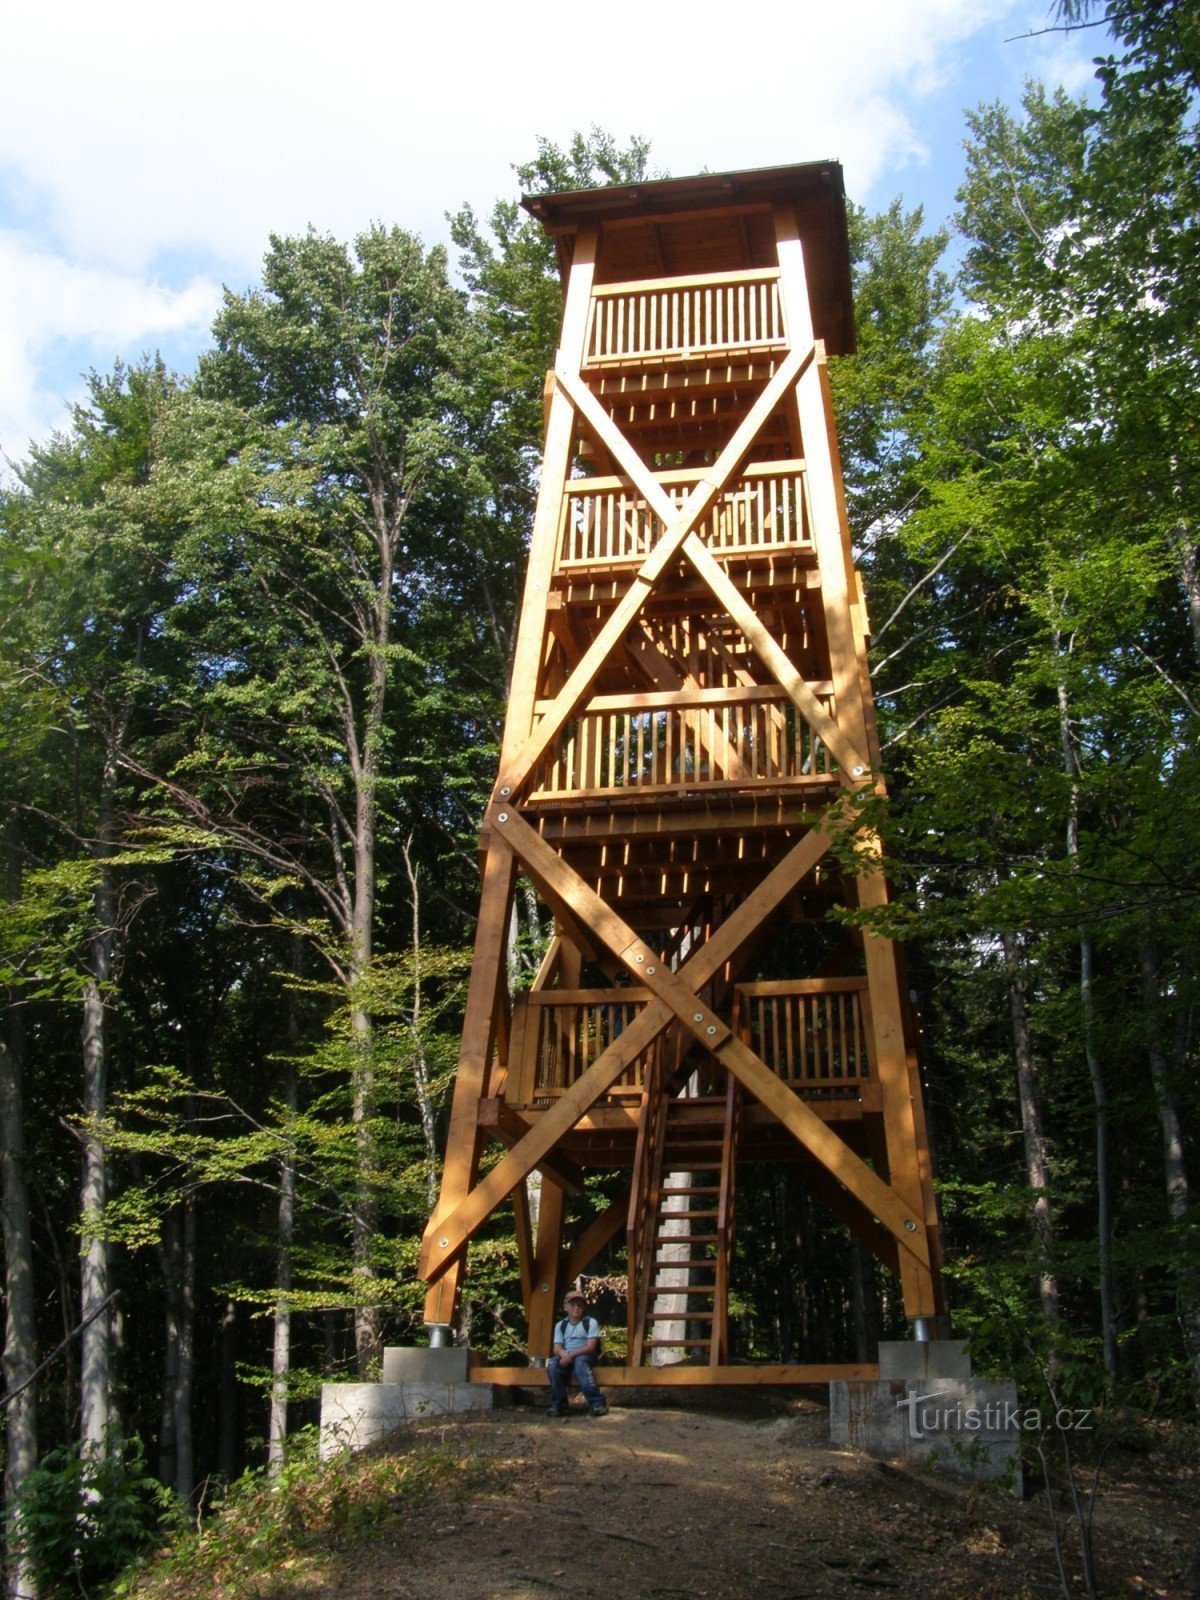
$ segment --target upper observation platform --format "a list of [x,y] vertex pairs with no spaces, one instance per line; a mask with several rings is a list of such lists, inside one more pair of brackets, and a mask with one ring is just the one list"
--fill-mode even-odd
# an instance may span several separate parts
[[[563,282],[569,278],[578,230],[598,226],[601,238],[594,272],[595,300],[585,366],[703,351],[706,338],[710,349],[764,351],[787,344],[779,307],[776,209],[790,209],[804,249],[814,334],[832,355],[853,353],[855,341],[845,194],[840,163],[823,161],[787,166],[644,182],[601,189],[525,196],[521,202],[555,238]],[[616,284],[626,287],[627,297],[614,293]]]

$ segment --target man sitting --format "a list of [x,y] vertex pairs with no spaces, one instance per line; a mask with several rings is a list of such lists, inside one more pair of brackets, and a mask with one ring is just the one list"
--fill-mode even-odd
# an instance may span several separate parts
[[550,1416],[559,1417],[567,1415],[569,1386],[573,1377],[578,1384],[593,1416],[605,1415],[608,1407],[593,1375],[592,1364],[600,1348],[601,1331],[596,1320],[586,1314],[586,1300],[579,1291],[569,1291],[563,1300],[564,1314],[554,1329],[553,1355],[548,1365],[551,1394]]

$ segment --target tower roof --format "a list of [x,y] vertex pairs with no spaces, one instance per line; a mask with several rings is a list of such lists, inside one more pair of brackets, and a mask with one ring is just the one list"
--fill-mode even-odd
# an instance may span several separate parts
[[836,160],[648,181],[602,188],[523,196],[522,204],[555,238],[564,282],[573,256],[575,235],[581,227],[597,225],[602,229],[596,281],[600,282],[742,270],[775,265],[773,207],[792,206],[804,244],[816,334],[833,354],[851,353],[855,347],[849,249],[842,168]]

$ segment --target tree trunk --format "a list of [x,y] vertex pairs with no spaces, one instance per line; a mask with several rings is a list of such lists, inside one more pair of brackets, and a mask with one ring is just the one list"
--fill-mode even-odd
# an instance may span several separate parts
[[[22,1043],[19,1019],[14,1019],[10,1045],[0,1038],[0,1173],[5,1273],[5,1331],[2,1367],[7,1395],[28,1382],[36,1366],[36,1321],[34,1297],[31,1222],[26,1176],[22,1092]],[[5,1409],[4,1501],[11,1508],[25,1480],[37,1463],[36,1387],[30,1383]],[[11,1600],[34,1595],[32,1576],[15,1550],[20,1534],[17,1520],[6,1523],[5,1595]]]
[[195,1295],[197,1218],[195,1197],[190,1195],[184,1200],[181,1224],[179,1341],[173,1400],[175,1428],[175,1491],[182,1505],[190,1503],[194,1486],[192,1406],[195,1364]]
[[[1116,1310],[1112,1263],[1112,1208],[1110,1166],[1110,1127],[1107,1085],[1097,1045],[1094,985],[1094,945],[1088,928],[1079,927],[1080,968],[1080,993],[1086,1063],[1093,1097],[1096,1162],[1098,1266],[1104,1368],[1110,1384],[1117,1381]],[[1079,770],[1070,728],[1069,700],[1066,685],[1060,680],[1057,691],[1063,769],[1071,784],[1071,796],[1065,845],[1070,866],[1076,865],[1079,853]],[[1058,651],[1061,641],[1056,633],[1055,646]]]
[[1034,1226],[1040,1253],[1039,1290],[1043,1314],[1048,1323],[1057,1325],[1061,1315],[1060,1293],[1053,1267],[1054,1219],[1048,1184],[1046,1142],[1042,1119],[1036,1067],[1029,1031],[1020,949],[1016,935],[1006,931],[1001,938],[1007,970],[1015,1066],[1028,1181],[1033,1196]]
[[[37,1352],[31,1218],[25,1154],[23,1101],[24,1027],[20,1010],[13,1006],[8,1015],[9,1039],[0,1038],[0,1213],[4,1252],[5,1332],[2,1364],[6,1395],[28,1383],[37,1364]],[[4,1504],[12,1508],[26,1478],[38,1463],[36,1387],[31,1382],[4,1410]],[[5,1600],[33,1600],[33,1577],[17,1553],[19,1526],[15,1520],[6,1523]],[[4,831],[4,866],[6,898],[16,899],[21,888],[21,858],[18,817],[10,816]]]
[[159,1453],[159,1478],[164,1484],[174,1482],[176,1470],[176,1414],[175,1399],[177,1387],[179,1352],[180,1298],[179,1288],[181,1251],[178,1214],[173,1209],[166,1217],[158,1253],[164,1288],[165,1307],[164,1322],[164,1353],[160,1416]]
[[[351,939],[352,948],[351,977],[355,986],[368,977],[373,956],[373,934],[376,897],[376,845],[379,767],[383,747],[388,680],[388,656],[397,531],[382,512],[384,496],[376,492],[379,568],[374,607],[374,636],[370,641],[370,681],[359,757],[355,765],[355,876]],[[372,1129],[375,1093],[372,1020],[367,1009],[357,1000],[352,1003],[351,1025],[357,1047],[352,1113],[357,1130],[358,1177],[352,1247],[353,1265],[360,1301],[355,1310],[355,1346],[359,1374],[364,1377],[381,1356],[382,1308],[365,1300],[376,1277],[372,1246],[379,1223],[375,1141]]]
[[[102,866],[95,896],[95,925],[89,948],[89,975],[84,985],[82,1032],[84,1082],[83,1109],[88,1121],[104,1117],[107,1107],[108,1069],[104,994],[113,972],[116,930],[116,889],[110,870]],[[107,1200],[107,1153],[101,1140],[89,1129],[84,1136],[84,1159],[80,1201],[81,1229],[83,1237],[80,1318],[92,1318],[109,1296],[109,1251],[98,1224]],[[89,1321],[81,1337],[80,1363],[81,1437],[86,1449],[102,1454],[111,1419],[111,1330],[108,1312]],[[115,847],[115,797],[119,735],[111,735],[107,741],[98,808],[96,851],[101,860],[111,855]]]
[[1116,1333],[1116,1314],[1112,1259],[1112,1204],[1110,1168],[1110,1130],[1108,1093],[1104,1074],[1095,1043],[1097,1034],[1094,1001],[1094,947],[1089,932],[1080,930],[1080,988],[1084,1025],[1085,1052],[1094,1105],[1096,1165],[1098,1258],[1104,1368],[1110,1383],[1115,1383],[1118,1375]]
[[1168,1066],[1162,1033],[1161,994],[1153,921],[1149,918],[1139,950],[1142,976],[1149,1064],[1162,1135],[1165,1191],[1169,1218],[1176,1233],[1176,1295],[1181,1329],[1196,1396],[1197,1407],[1200,1411],[1200,1283],[1192,1264],[1186,1234],[1190,1199],[1178,1105]]
[[[276,1284],[277,1296],[275,1307],[268,1464],[269,1482],[278,1483],[286,1458],[291,1330],[291,1302],[296,1181],[296,1164],[294,1147],[289,1139],[282,1156],[277,1228]],[[289,1061],[285,1085],[285,1105],[290,1119],[295,1117],[298,1105],[298,1080],[294,1063]],[[299,1029],[296,1021],[294,998],[289,997],[289,1047],[294,1049],[298,1042]]]
[[[1190,518],[1181,514],[1173,530],[1173,542],[1177,556],[1181,586],[1183,590],[1196,662],[1200,667],[1200,544],[1196,539],[1194,526]],[[1171,463],[1174,493],[1177,501],[1184,501],[1185,493],[1177,460],[1173,457]]]
[[419,875],[410,853],[411,834],[403,846],[403,857],[409,882],[412,914],[411,940],[413,967],[412,984],[411,1029],[413,1045],[413,1071],[427,1160],[427,1194],[429,1215],[436,1209],[439,1189],[438,1157],[439,1153],[435,1114],[430,1092],[428,1067],[422,1030],[422,954],[420,926]]
[[[89,1319],[106,1300],[109,1292],[108,1249],[97,1225],[107,1199],[107,1155],[101,1140],[89,1131],[84,1138],[84,1166],[80,1205],[83,1239],[80,1310],[82,1319]],[[103,1116],[107,1101],[107,1065],[102,985],[111,970],[111,941],[103,931],[92,941],[92,975],[85,983],[83,1001],[84,1112],[88,1118]],[[81,1336],[81,1436],[87,1448],[102,1453],[109,1422],[110,1362],[110,1330],[107,1312],[89,1322]]]

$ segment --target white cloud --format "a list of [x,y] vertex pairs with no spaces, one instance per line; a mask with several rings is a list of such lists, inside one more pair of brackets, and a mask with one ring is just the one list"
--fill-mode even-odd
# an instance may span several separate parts
[[198,277],[180,290],[168,289],[133,272],[79,265],[35,247],[12,230],[0,230],[0,449],[11,459],[23,456],[28,439],[43,436],[66,421],[70,399],[78,394],[78,369],[69,366],[64,386],[54,388],[54,350],[65,345],[73,351],[80,363],[109,368],[117,355],[134,356],[170,335],[203,331],[210,323],[219,299],[219,288],[213,281]]
[[202,322],[216,276],[241,289],[254,279],[268,233],[318,227],[346,237],[372,220],[399,220],[431,241],[445,235],[444,211],[467,198],[482,209],[511,186],[510,162],[530,156],[539,133],[558,141],[596,121],[619,136],[646,135],[658,165],[679,174],[838,156],[855,195],[933,155],[920,128],[922,99],[955,91],[967,44],[984,30],[999,40],[1021,27],[1004,19],[1030,0],[854,0],[834,8],[806,0],[734,7],[725,0],[611,0],[600,11],[573,11],[558,0],[519,0],[515,7],[465,0],[452,7],[379,0],[343,0],[335,7],[304,0],[210,0],[204,7],[168,5],[161,0],[61,0],[52,7],[21,0],[6,15],[5,95],[0,120],[0,170],[12,179],[0,222],[22,233],[26,246],[9,242],[8,268],[36,280],[32,301],[7,293],[0,303],[0,344],[17,362],[0,399],[6,440],[47,427],[53,407],[42,366],[48,340],[73,336],[99,349],[120,338],[154,344],[161,333]]

